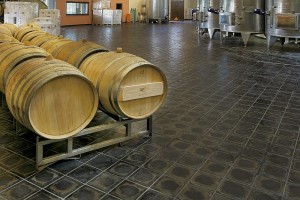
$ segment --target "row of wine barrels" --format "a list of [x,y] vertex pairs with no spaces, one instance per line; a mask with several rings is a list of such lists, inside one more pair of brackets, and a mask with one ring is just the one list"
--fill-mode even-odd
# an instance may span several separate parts
[[145,118],[153,114],[163,103],[167,92],[167,81],[165,76],[161,70],[147,61],[134,55],[123,53],[110,52],[105,48],[97,44],[85,40],[77,42],[67,39],[40,34],[32,38],[35,32],[38,33],[38,30],[32,31],[20,31],[20,37],[24,38],[23,42],[30,39],[30,43],[42,47],[55,58],[65,61],[78,68],[92,81],[98,92],[99,96],[99,108],[104,111],[116,115],[136,119],[140,119]]
[[5,93],[5,87],[8,76],[11,71],[20,63],[25,60],[27,60],[33,58],[47,57],[50,54],[43,49],[35,46],[25,46],[21,43],[12,43],[8,42],[6,43],[1,43],[0,46],[0,61],[1,65],[0,66],[0,91],[4,93]]
[[97,110],[98,104],[98,95],[96,90],[92,83],[78,69],[64,61],[54,59],[48,52],[41,48],[36,46],[29,46],[19,42],[2,42],[0,45],[0,90],[5,94],[8,107],[16,120],[29,129],[46,138],[53,139],[60,139],[69,137],[77,133],[86,126],[93,118]]
[[80,66],[80,70],[92,81],[98,92],[99,98],[99,106],[106,112],[121,116],[137,119],[142,119],[151,115],[162,105],[167,93],[167,81],[165,76],[161,70],[147,61],[134,55],[126,53],[108,52],[104,52],[95,54],[94,54],[85,59]]
[[57,59],[63,60],[73,65],[78,68],[81,63],[90,55],[100,52],[108,52],[108,50],[102,46],[95,43],[84,40],[77,42],[48,34],[45,34],[37,28],[33,26],[25,26],[15,31],[15,37],[20,41],[25,42],[29,42],[33,45],[39,46],[45,49]]

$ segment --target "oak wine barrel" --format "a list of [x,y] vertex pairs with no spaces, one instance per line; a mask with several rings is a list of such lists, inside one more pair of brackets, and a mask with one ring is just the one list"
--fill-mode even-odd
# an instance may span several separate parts
[[53,55],[53,52],[57,49],[66,44],[74,42],[72,40],[63,38],[55,37],[57,38],[55,38],[51,40],[46,41],[40,46],[43,48],[48,52]]
[[28,33],[22,38],[21,42],[26,43],[24,42],[29,42],[34,38],[40,35],[42,35],[46,33],[45,31],[41,31],[35,30],[37,31],[33,31],[29,33]]
[[18,27],[18,28],[15,32],[14,37],[20,41],[22,41],[22,38],[27,34],[31,32],[41,30],[39,27],[35,27],[31,25],[23,25],[25,26]]
[[23,125],[43,137],[51,139],[60,139],[67,138],[74,135],[87,126],[93,118],[97,110],[98,104],[98,99],[96,90],[90,81],[76,68],[65,62],[54,59],[50,60],[46,59],[37,58],[25,61],[18,65],[10,74],[8,78],[7,85],[6,99],[9,109],[15,118]]
[[14,68],[23,61],[33,58],[44,58],[46,57],[50,54],[43,49],[35,46],[25,46],[24,44],[20,43],[21,44],[15,43],[13,44],[9,43],[5,43],[0,46],[1,47],[0,56],[0,91],[4,93],[5,93],[5,88],[7,79],[9,74],[13,69]]
[[50,53],[57,59],[59,59],[67,62],[78,68],[81,63],[89,56],[95,53],[102,52],[107,52],[108,50],[102,46],[95,43],[86,41],[87,40],[83,40],[79,42],[74,42],[74,41],[63,45],[59,45],[57,48],[53,48],[46,50]]
[[18,40],[14,38],[14,37],[0,32],[0,42],[18,42]]
[[0,29],[3,27],[4,27],[9,30],[10,30],[10,31],[13,36],[18,27],[14,24],[6,23],[0,25],[1,26]]
[[80,70],[92,81],[98,92],[99,98],[99,107],[106,112],[116,115],[136,119],[143,119],[153,114],[162,104],[166,96],[167,90],[167,81],[165,76],[161,70],[147,61],[134,55],[126,53],[108,52],[94,54],[85,59],[80,66]]
[[46,33],[44,34],[42,34],[37,36],[33,38],[30,42],[32,45],[39,46],[39,47],[46,42],[57,39],[59,37]]

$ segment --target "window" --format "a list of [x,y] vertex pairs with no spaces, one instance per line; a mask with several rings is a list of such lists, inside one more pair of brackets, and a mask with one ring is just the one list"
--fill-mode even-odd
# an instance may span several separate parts
[[68,15],[88,15],[89,13],[89,3],[87,2],[67,2],[66,5],[67,8],[66,13]]

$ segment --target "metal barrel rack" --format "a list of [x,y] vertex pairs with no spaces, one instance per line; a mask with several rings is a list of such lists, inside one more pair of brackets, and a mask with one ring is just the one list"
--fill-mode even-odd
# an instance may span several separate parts
[[[130,119],[112,115],[108,113],[105,113],[99,110],[97,113],[103,116],[104,115],[108,116],[111,120],[107,123],[100,123],[97,125],[85,128],[73,136],[68,138],[62,139],[47,139],[42,137],[38,135],[36,137],[36,167],[38,170],[42,170],[48,166],[60,160],[71,158],[89,152],[102,148],[122,143],[141,136],[145,136],[152,137],[152,115],[145,119]],[[101,131],[113,129],[121,126],[125,126],[125,135],[90,144],[77,148],[74,148],[74,139]],[[51,144],[57,143],[63,141],[67,141],[67,148],[66,152],[54,154],[55,155],[45,156],[44,153],[44,146]],[[17,134],[21,135],[28,132],[29,130],[23,127],[20,123],[13,119],[13,126]],[[146,121],[146,126],[145,130],[134,132],[132,129],[132,125],[136,122],[140,122],[141,121]],[[7,108],[4,94],[1,93],[1,97],[0,104],[3,109]]]
[[[38,170],[40,170],[57,161],[68,158],[73,157],[85,153],[105,147],[121,143],[143,135],[148,135],[150,138],[152,135],[152,115],[146,119],[147,123],[146,130],[133,133],[132,128],[133,123],[142,120],[130,119],[125,119],[121,118],[114,122],[106,124],[102,124],[87,128],[84,129],[77,134],[72,137],[64,139],[58,140],[46,139],[39,136],[36,137],[36,166]],[[74,149],[74,139],[79,137],[98,132],[99,131],[107,130],[115,128],[121,126],[125,126],[125,136],[118,137],[111,139],[106,140]],[[58,142],[62,141],[67,140],[67,151],[64,153],[60,153],[46,157],[44,157],[43,152],[44,146],[47,145]]]

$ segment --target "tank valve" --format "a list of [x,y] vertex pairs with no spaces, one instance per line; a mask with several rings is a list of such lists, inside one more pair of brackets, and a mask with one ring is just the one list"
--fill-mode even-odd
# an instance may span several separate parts
[[264,15],[266,14],[265,11],[264,11],[261,9],[254,9],[254,11],[253,11],[255,14]]
[[208,8],[208,12],[211,12],[215,14],[219,14],[219,10],[212,8]]

